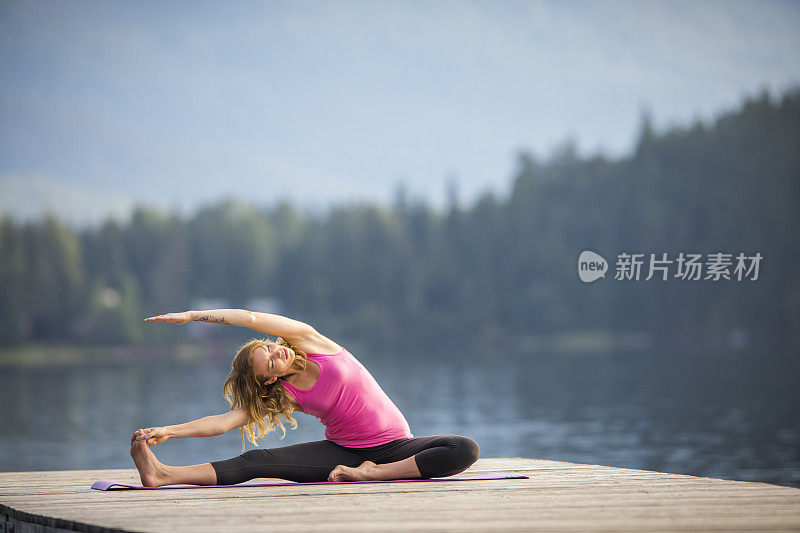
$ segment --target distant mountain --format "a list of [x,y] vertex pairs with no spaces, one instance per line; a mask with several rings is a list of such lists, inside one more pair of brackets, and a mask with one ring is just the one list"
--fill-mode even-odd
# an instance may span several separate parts
[[121,221],[129,220],[134,201],[123,195],[115,195],[111,193],[94,191],[76,184],[59,181],[39,176],[0,176],[0,215],[10,215],[15,221],[28,221],[37,220],[47,213],[53,214],[60,220],[77,227],[94,226],[109,218]]

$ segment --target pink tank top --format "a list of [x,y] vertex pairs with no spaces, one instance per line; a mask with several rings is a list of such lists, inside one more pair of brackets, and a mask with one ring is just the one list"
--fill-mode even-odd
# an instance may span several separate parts
[[308,359],[317,363],[320,368],[320,375],[310,390],[300,389],[282,379],[283,387],[299,403],[305,413],[319,418],[325,427],[325,438],[343,446],[359,448],[381,445],[396,439],[413,437],[406,419],[362,364],[345,349],[336,354],[306,354]]

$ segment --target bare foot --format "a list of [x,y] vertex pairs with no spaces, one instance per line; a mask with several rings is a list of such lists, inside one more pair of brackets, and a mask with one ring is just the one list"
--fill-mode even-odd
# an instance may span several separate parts
[[143,486],[156,487],[168,484],[167,480],[168,474],[167,467],[159,462],[144,440],[137,440],[132,443],[131,450],[131,455],[139,472],[141,481]]
[[358,467],[350,467],[342,465],[338,465],[330,474],[328,480],[336,482],[343,481],[355,481],[374,480],[378,479],[376,463],[369,461],[365,461]]

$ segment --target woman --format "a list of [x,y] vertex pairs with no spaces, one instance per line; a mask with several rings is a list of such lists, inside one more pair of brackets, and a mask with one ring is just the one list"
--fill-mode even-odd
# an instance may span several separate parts
[[[248,327],[264,334],[278,336],[275,342],[255,339],[242,346],[236,355],[224,386],[224,395],[231,405],[230,412],[177,425],[136,430],[131,440],[131,453],[144,486],[158,486],[171,484],[224,485],[240,483],[258,477],[279,478],[297,482],[379,480],[442,477],[461,473],[478,459],[479,447],[472,439],[455,435],[414,438],[404,417],[366,369],[346,350],[305,323],[277,315],[236,309],[220,309],[166,314],[144,319],[175,324],[197,321]],[[231,459],[190,466],[175,467],[161,464],[149,448],[168,439],[219,435],[236,428],[242,428],[243,447],[245,434],[253,442],[278,427],[285,431],[282,418],[297,426],[291,411],[305,412],[319,418],[325,426],[325,440],[269,449],[253,449]]]

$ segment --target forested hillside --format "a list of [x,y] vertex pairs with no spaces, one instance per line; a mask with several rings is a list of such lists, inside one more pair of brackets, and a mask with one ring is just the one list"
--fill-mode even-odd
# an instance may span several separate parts
[[[23,226],[4,216],[0,222],[0,343],[8,345],[34,340],[112,343],[142,340],[142,316],[193,307],[200,300],[216,299],[239,308],[258,298],[272,298],[286,314],[320,325],[327,332],[390,343],[487,337],[494,339],[590,329],[649,333],[657,343],[700,346],[726,339],[730,331],[739,328],[749,341],[762,346],[800,345],[800,251],[795,233],[800,224],[800,89],[777,98],[761,95],[710,123],[656,133],[644,119],[635,153],[623,159],[580,158],[567,146],[545,161],[521,153],[509,197],[483,196],[475,204],[436,210],[399,190],[390,209],[364,204],[338,206],[323,216],[305,217],[299,207],[284,203],[267,208],[224,201],[183,217],[140,207],[127,224],[109,222],[98,228],[77,231],[51,218]],[[615,256],[622,253],[725,253],[763,256],[758,280],[614,280]],[[588,248],[608,259],[611,272],[603,279],[586,285],[577,278],[577,255]],[[177,329],[162,328],[147,335],[168,339]]]

